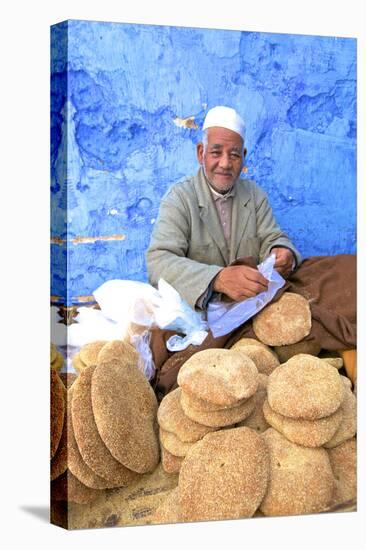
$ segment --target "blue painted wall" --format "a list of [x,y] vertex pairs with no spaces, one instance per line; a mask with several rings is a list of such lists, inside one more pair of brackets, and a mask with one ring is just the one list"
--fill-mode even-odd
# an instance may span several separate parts
[[163,194],[172,183],[197,171],[195,147],[200,138],[199,130],[208,109],[218,104],[230,105],[241,113],[247,124],[247,176],[253,178],[268,192],[275,216],[305,256],[356,252],[356,39],[340,38],[79,21],[72,20],[51,27],[51,193],[52,225],[51,232],[52,294],[67,304],[79,302],[80,296],[89,295],[103,282],[112,278],[148,280],[144,256]]

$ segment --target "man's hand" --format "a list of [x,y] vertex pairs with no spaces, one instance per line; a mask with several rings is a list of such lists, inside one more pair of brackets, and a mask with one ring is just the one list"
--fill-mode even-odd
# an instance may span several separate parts
[[293,252],[287,248],[275,247],[271,249],[271,253],[275,253],[276,259],[274,266],[277,272],[281,274],[286,279],[291,273],[293,269],[293,266],[295,262],[295,258]]
[[266,291],[268,287],[268,280],[256,269],[246,266],[229,266],[220,271],[214,280],[213,285],[213,289],[218,292],[223,293],[235,301],[240,301],[255,296],[261,292]]

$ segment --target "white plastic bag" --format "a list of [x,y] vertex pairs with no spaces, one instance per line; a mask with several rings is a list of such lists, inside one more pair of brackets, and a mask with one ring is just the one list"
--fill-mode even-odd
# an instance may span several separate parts
[[158,290],[146,283],[124,280],[110,280],[103,284],[93,293],[99,305],[104,316],[116,322],[123,332],[128,334],[132,324],[148,327],[156,326],[162,329],[168,329],[187,335],[183,337],[174,334],[167,342],[167,348],[171,351],[179,351],[185,349],[191,344],[199,346],[207,335],[207,324],[200,313],[195,311],[181,298],[179,294],[171,285],[161,278],[158,282]]
[[189,334],[184,337],[178,335],[174,335],[169,338],[166,344],[168,350],[176,352],[186,349],[189,345],[200,346],[208,334],[207,330],[199,330],[201,331],[196,331]]
[[125,340],[130,342],[135,348],[139,355],[138,367],[149,380],[153,378],[155,372],[155,368],[150,347],[150,338],[151,334],[148,328],[142,331],[140,325],[129,325],[127,332],[125,320],[119,323],[105,317],[102,311],[86,307],[81,307],[76,318],[77,322],[68,326],[68,349],[70,357],[68,364],[68,370],[73,370],[72,365],[72,356],[79,352],[80,348],[85,344],[99,340]]
[[123,339],[125,335],[125,327],[105,317],[102,311],[88,307],[80,307],[74,323],[67,327],[67,335],[68,345],[80,348],[82,346],[97,340],[110,340]]
[[285,285],[285,281],[279,273],[274,269],[275,255],[271,254],[265,261],[258,265],[258,270],[269,282],[267,291],[263,292],[252,298],[249,298],[241,302],[228,302],[214,301],[210,302],[207,311],[208,325],[211,330],[214,337],[221,336],[227,334],[245,322],[256,314],[272,300],[278,289]]
[[95,298],[101,310],[85,307],[80,308],[75,324],[68,327],[68,345],[78,348],[87,343],[97,340],[103,340],[128,339],[140,354],[140,367],[148,379],[152,378],[155,370],[150,347],[150,331],[143,328],[149,329],[154,326],[179,332],[186,336],[173,335],[167,342],[166,347],[171,351],[179,351],[185,349],[191,344],[199,346],[207,335],[207,324],[200,313],[196,312],[183,300],[175,289],[161,278],[158,283],[158,290],[146,283],[126,280],[118,280],[114,279],[104,283],[93,292]]
[[145,330],[142,334],[137,334],[131,335],[130,339],[130,343],[134,346],[139,355],[139,360],[138,367],[143,373],[148,380],[150,380],[153,378],[155,371],[155,366],[153,361],[152,352],[150,347],[151,333],[149,330]]
[[173,330],[186,335],[185,337],[175,335],[168,339],[166,346],[169,351],[180,351],[187,348],[190,344],[195,345],[200,345],[207,336],[207,322],[203,319],[203,315],[191,308],[186,301],[182,299],[178,292],[169,284],[163,279],[159,279],[158,284],[158,295],[153,297],[153,306],[156,325],[163,329]]
[[104,316],[122,326],[127,328],[131,322],[145,326],[151,326],[154,322],[154,314],[152,304],[154,298],[158,295],[158,291],[149,284],[135,281],[114,279],[105,282],[93,292],[93,294]]

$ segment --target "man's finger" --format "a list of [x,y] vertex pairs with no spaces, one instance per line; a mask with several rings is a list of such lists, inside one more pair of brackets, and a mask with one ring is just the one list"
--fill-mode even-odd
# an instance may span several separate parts
[[266,280],[265,279],[263,284],[261,281],[254,281],[247,279],[245,280],[247,281],[243,281],[244,286],[257,294],[260,292],[266,291],[268,288],[268,281]]
[[249,289],[245,289],[245,291],[242,291],[239,296],[238,299],[238,301],[242,301],[242,300],[250,298],[255,297],[258,293],[250,291]]
[[257,270],[250,268],[242,274],[244,275],[247,280],[262,284],[266,287],[268,286],[268,280]]
[[246,284],[239,290],[244,294],[245,294],[249,297],[253,297],[259,294],[268,290],[268,287],[265,286],[254,282],[247,281]]

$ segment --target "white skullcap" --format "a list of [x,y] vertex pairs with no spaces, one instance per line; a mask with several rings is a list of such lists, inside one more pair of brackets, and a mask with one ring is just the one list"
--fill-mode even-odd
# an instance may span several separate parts
[[216,106],[209,110],[205,118],[202,130],[205,130],[211,127],[221,127],[226,128],[233,131],[237,133],[241,136],[244,142],[245,136],[245,128],[244,121],[236,111],[232,108],[224,106]]

